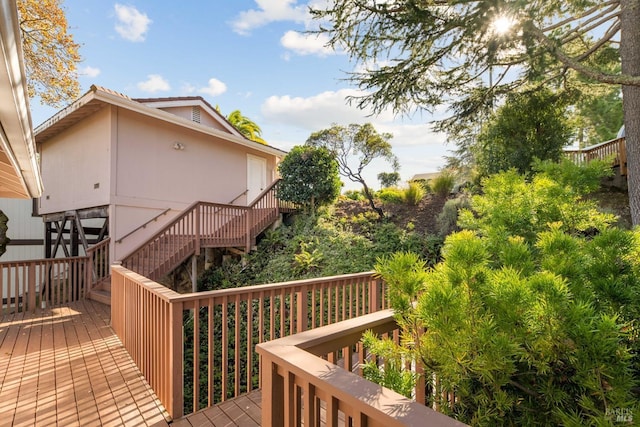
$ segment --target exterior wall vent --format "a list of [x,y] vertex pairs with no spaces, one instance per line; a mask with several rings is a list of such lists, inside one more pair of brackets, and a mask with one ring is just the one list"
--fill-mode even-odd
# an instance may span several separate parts
[[192,121],[199,123],[201,123],[201,113],[200,108],[199,106],[196,106],[192,107]]

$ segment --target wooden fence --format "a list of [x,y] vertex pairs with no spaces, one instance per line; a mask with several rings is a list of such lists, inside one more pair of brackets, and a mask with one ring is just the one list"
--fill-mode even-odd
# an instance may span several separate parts
[[109,239],[107,239],[88,249],[86,256],[5,262],[0,262],[0,315],[24,311],[34,312],[41,309],[68,303],[85,298],[93,285],[110,274],[109,265]]
[[[112,265],[112,326],[122,342],[168,412],[175,419],[189,413],[260,387],[260,360],[253,347],[257,344],[377,311],[386,308],[385,289],[381,281],[375,278],[372,272],[213,291],[181,295],[122,266]],[[190,401],[183,401],[185,392]]]

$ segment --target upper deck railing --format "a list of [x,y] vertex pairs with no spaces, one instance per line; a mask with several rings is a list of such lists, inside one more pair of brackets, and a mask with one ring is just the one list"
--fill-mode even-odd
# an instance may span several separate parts
[[592,160],[597,159],[604,160],[608,158],[613,158],[613,162],[612,166],[616,167],[620,166],[620,175],[625,176],[627,173],[627,164],[626,145],[625,138],[618,138],[581,149],[575,150],[565,150],[564,152],[575,164],[585,164]]

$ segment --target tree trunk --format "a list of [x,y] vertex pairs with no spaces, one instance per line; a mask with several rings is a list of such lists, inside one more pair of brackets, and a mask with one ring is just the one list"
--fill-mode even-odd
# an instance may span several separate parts
[[380,218],[384,218],[384,213],[381,207],[377,207],[375,204],[374,200],[373,195],[364,180],[359,181],[363,186],[364,194],[365,196],[368,200],[371,208],[378,214]]
[[[640,86],[622,86],[624,119],[626,139],[628,173],[627,177],[630,209],[632,222],[634,226],[640,225]],[[621,0],[621,49],[620,49],[622,73],[633,76],[640,76],[640,0]]]

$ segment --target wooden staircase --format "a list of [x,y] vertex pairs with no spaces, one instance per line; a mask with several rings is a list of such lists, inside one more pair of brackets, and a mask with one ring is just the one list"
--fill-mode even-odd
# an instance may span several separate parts
[[[281,202],[276,198],[277,186],[279,181],[275,181],[272,185],[262,192],[251,205],[247,207],[204,202],[195,202],[120,262],[123,266],[152,280],[158,280],[172,271],[192,256],[199,255],[202,248],[237,248],[247,253],[255,246],[257,236],[269,227],[279,218],[281,213],[296,210],[294,205]],[[106,303],[110,303],[110,281],[102,280],[96,282],[89,295],[90,298]]]

